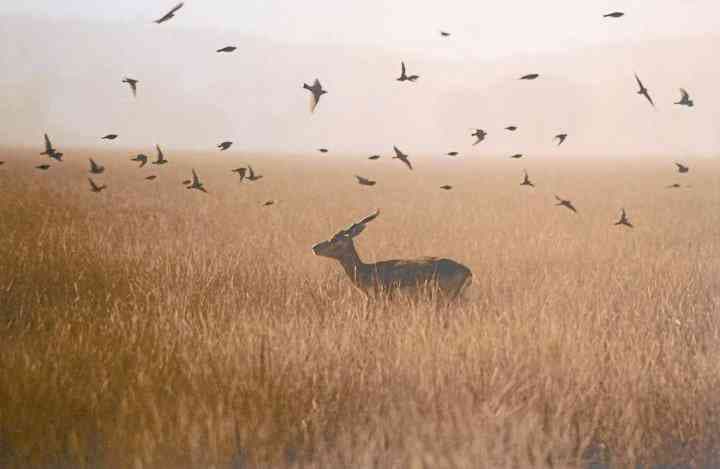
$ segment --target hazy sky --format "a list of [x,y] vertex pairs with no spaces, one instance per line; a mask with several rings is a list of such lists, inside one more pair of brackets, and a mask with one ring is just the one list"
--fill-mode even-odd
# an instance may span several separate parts
[[[493,58],[513,54],[565,50],[570,47],[610,42],[643,41],[659,38],[715,32],[720,29],[720,4],[715,0],[556,0],[544,2],[536,0],[445,0],[441,1],[387,0],[187,0],[170,27],[178,28],[211,28],[275,39],[282,42],[341,43],[382,46],[391,49],[415,49],[432,56]],[[0,2],[0,15],[25,14],[126,23],[149,23],[174,6],[176,0],[25,0]],[[624,11],[627,15],[619,20],[603,19],[602,14],[616,10]],[[450,41],[437,42],[438,29],[445,29],[455,34]]]

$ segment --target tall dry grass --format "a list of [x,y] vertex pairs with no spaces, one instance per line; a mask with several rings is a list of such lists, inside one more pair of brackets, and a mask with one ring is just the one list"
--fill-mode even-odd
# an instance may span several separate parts
[[[460,162],[418,160],[414,174],[391,162],[338,156],[285,159],[262,156],[249,157],[266,179],[241,186],[228,171],[239,161],[223,155],[170,155],[170,166],[135,169],[123,152],[95,155],[109,170],[98,178],[111,187],[100,195],[88,192],[83,152],[69,152],[68,161],[43,173],[31,169],[39,157],[25,151],[2,151],[0,228],[0,467],[430,467],[434,468],[579,467],[601,460],[615,467],[660,463],[717,464],[720,444],[720,295],[718,163],[700,160],[686,179],[692,189],[662,189],[679,178],[665,162],[574,162],[531,160],[525,162],[538,189],[520,188],[520,165],[476,156]],[[313,257],[309,247],[379,206],[383,213],[356,242],[365,260],[426,255],[449,256],[473,268],[475,282],[471,300],[447,311],[409,302],[368,304],[330,260]],[[206,181],[210,195],[186,191],[180,184],[194,165]],[[631,231],[610,226],[622,205],[638,227]],[[579,215],[553,206],[552,192],[575,201]],[[356,186],[351,175],[357,173],[379,179],[375,189]],[[446,194],[436,188],[445,182],[456,186]],[[141,179],[152,172],[161,176],[154,183]],[[265,199],[279,200],[273,208],[260,206]]]

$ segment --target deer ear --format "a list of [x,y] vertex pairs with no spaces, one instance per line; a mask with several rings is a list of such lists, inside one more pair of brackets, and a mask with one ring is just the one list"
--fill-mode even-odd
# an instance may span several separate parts
[[347,235],[351,238],[353,238],[357,236],[363,232],[366,227],[367,226],[364,223],[360,224],[355,224],[345,231]]

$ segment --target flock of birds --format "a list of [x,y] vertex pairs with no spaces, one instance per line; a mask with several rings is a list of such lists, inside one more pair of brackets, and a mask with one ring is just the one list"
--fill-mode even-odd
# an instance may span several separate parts
[[[310,92],[310,111],[315,112],[323,95],[329,93],[323,87],[319,79],[315,79],[312,85],[304,83],[302,88]],[[230,170],[239,176],[240,181],[256,182],[264,176],[255,173],[251,165]],[[58,162],[63,162],[63,154],[54,147],[47,132],[44,136],[46,150],[40,154]],[[181,182],[188,188],[208,193],[195,169],[192,169],[192,178]],[[655,103],[648,89],[637,74],[634,75],[638,88],[637,94],[641,95],[655,108]],[[418,74],[408,74],[406,65],[403,60],[400,75],[396,80],[400,82],[415,83],[421,78]],[[414,170],[409,156],[394,145],[394,154],[392,158],[401,161],[409,170]],[[182,1],[153,23],[161,24],[173,19],[178,11],[185,5]],[[686,89],[680,87],[681,99],[673,104],[690,108],[695,105]],[[483,129],[476,127],[470,135],[475,138],[473,145],[478,145],[486,139],[489,134]],[[137,98],[139,80],[124,76],[122,83],[127,84],[133,96]],[[554,195],[558,206],[564,207],[577,214],[577,209],[570,200]],[[152,165],[163,165],[169,163],[159,145],[156,145],[157,156]],[[89,174],[98,175],[104,172],[105,168],[90,158]],[[633,228],[633,224],[629,221],[626,211],[622,208],[619,220],[613,224]],[[98,193],[108,188],[103,184],[99,185],[89,176],[90,191]],[[139,163],[139,168],[148,164],[148,155],[139,154],[130,160]],[[374,186],[377,182],[356,174],[357,183],[364,186]],[[527,171],[523,169],[523,179],[520,185],[534,188],[535,184],[531,181]],[[540,78],[540,73],[530,73],[519,77],[519,80],[531,81]],[[568,133],[560,133],[554,136],[558,146],[562,145],[568,137]],[[233,145],[233,141],[224,141],[216,146],[222,151],[226,151]],[[226,46],[216,50],[217,53],[232,53],[238,48],[234,46]],[[618,10],[602,16],[606,18],[620,18],[626,15]],[[676,162],[677,172],[683,174],[689,172],[689,166]],[[107,134],[102,139],[111,141],[118,138],[118,134]],[[48,164],[42,164],[34,168],[45,171],[52,167]],[[451,36],[450,32],[440,30],[440,36],[445,39]],[[504,128],[512,133],[518,130],[517,126],[511,125]],[[521,159],[525,155],[518,153],[510,156],[511,159]],[[455,151],[447,152],[447,156],[456,157],[459,153]],[[379,160],[381,155],[371,155],[368,160]],[[329,153],[328,148],[318,148],[319,153]],[[678,183],[667,186],[667,188],[681,188]],[[154,174],[144,178],[151,181],[157,178]],[[440,189],[451,190],[453,186],[443,185]],[[274,205],[274,200],[264,202],[265,206]],[[0,160],[0,165],[5,164]]]

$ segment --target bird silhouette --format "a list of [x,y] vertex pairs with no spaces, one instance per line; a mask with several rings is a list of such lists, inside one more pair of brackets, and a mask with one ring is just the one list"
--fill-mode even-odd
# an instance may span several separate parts
[[536,73],[530,73],[532,74],[527,74],[520,77],[520,80],[533,80],[537,79],[540,75]]
[[114,140],[119,136],[116,134],[108,134],[103,137],[102,138],[102,139],[109,140]]
[[92,192],[99,193],[103,190],[107,188],[107,186],[106,185],[102,185],[98,186],[91,178],[88,178],[89,184],[90,182],[91,190]]
[[531,181],[529,178],[529,176],[526,170],[523,170],[524,176],[523,183],[522,181],[521,186],[529,186],[534,188],[535,186]]
[[564,133],[563,133],[556,135],[554,138],[558,140],[558,146],[562,145],[566,139],[568,135]]
[[229,141],[224,141],[217,146],[218,149],[219,147],[221,151],[225,151],[226,150],[232,146],[233,142]]
[[475,131],[470,135],[476,137],[476,141],[472,144],[476,145],[481,142],[484,141],[487,135],[487,131],[486,133],[483,129],[475,129]]
[[445,154],[448,156],[449,156],[453,157],[458,156],[459,153],[456,151],[452,151]]
[[45,151],[39,154],[42,155],[46,155],[51,158],[55,159],[62,162],[62,153],[58,153],[56,149],[53,146],[49,137],[47,133],[44,134]]
[[99,165],[91,158],[89,158],[90,166],[90,173],[93,174],[101,174],[104,172],[105,168],[104,166]]
[[229,53],[234,51],[238,48],[234,46],[227,46],[215,51],[218,53]]
[[322,153],[327,153],[330,151],[326,148],[319,148],[318,151]]
[[521,154],[515,154],[510,156],[511,159],[519,159],[523,157],[525,155]]
[[451,33],[444,31],[441,30],[440,33],[441,36],[444,37],[450,37],[451,35]]
[[511,131],[513,132],[517,130],[517,126],[512,125],[514,126],[509,126],[505,127],[505,130]]
[[239,175],[239,182],[241,182],[245,179],[247,171],[247,168],[243,167],[239,167],[232,170],[230,171]]
[[310,86],[305,83],[303,84],[303,88],[311,92],[311,112],[314,112],[317,106],[322,95],[328,93],[322,87],[320,81],[316,78],[312,86]]
[[256,175],[252,167],[253,166],[248,165],[248,175],[245,177],[250,181],[256,181],[264,177],[263,175]]
[[397,159],[401,160],[411,171],[413,169],[412,165],[409,160],[407,155],[401,152],[397,147],[398,146],[393,146],[396,156],[392,157],[393,159]]
[[368,186],[372,186],[376,185],[376,181],[371,180],[363,177],[361,176],[355,175],[355,176],[357,180],[360,185]]
[[138,80],[126,77],[122,80],[122,83],[125,83],[129,85],[134,97],[138,96],[137,95],[137,85],[139,82]]
[[417,81],[419,79],[419,75],[412,75],[408,76],[406,73],[406,66],[404,62],[401,62],[401,75],[397,80],[397,81],[404,82],[406,81],[413,82]]
[[157,24],[161,24],[173,18],[174,18],[176,12],[181,9],[184,5],[183,1],[171,9],[170,11],[160,18],[154,21]]
[[680,184],[676,183],[675,183],[665,187],[668,189],[677,188],[679,188],[682,186]]
[[275,201],[273,200],[269,200],[263,203],[264,208],[265,207],[271,206],[275,204]]
[[373,155],[368,158],[370,160],[377,160],[381,158],[381,156],[379,155]]
[[651,97],[647,88],[645,88],[645,87],[640,79],[636,73],[635,76],[639,89],[637,93],[644,96],[650,103],[654,108],[656,106],[655,105]]
[[576,209],[573,205],[571,201],[567,200],[561,198],[556,195],[554,195],[558,203],[554,205],[559,206],[563,206],[576,213],[578,213]]
[[147,155],[142,154],[138,154],[136,157],[132,158],[131,157],[131,161],[141,162],[140,163],[139,167],[141,168],[147,164],[148,160],[148,159]]
[[192,170],[192,183],[185,188],[189,189],[193,189],[201,191],[205,193],[207,193],[207,191],[204,187],[203,183],[200,180],[194,168]]
[[678,174],[679,173],[688,173],[689,171],[689,167],[683,164],[675,162],[675,164],[677,167]]
[[145,179],[151,181],[156,179],[158,177],[155,175],[151,175],[146,177],[145,178]]
[[693,107],[694,105],[694,101],[690,99],[689,93],[684,89],[680,87],[680,91],[682,95],[682,96],[680,101],[674,103],[674,104],[687,106],[688,107]]
[[41,165],[35,166],[36,169],[43,170],[43,171],[48,170],[51,166],[47,164],[43,164]]
[[630,228],[633,228],[633,224],[631,223],[627,217],[626,211],[623,207],[621,210],[621,215],[619,220],[615,223],[614,224],[615,226],[622,225],[626,226]]
[[440,188],[447,191],[452,189],[454,187],[450,185],[442,185],[444,186],[440,186]]
[[625,13],[617,11],[615,12],[614,12],[603,15],[603,17],[608,18],[619,18],[625,15],[623,14]]
[[168,163],[168,161],[165,157],[159,145],[156,145],[157,154],[157,158],[156,161],[152,162],[152,164],[159,165],[163,165]]

